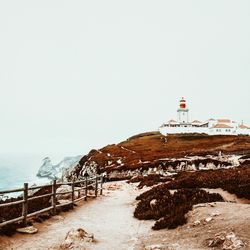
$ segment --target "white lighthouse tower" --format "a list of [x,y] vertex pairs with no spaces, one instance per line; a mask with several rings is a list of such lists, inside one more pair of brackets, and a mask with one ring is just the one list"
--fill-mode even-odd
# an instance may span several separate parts
[[187,109],[186,100],[183,98],[182,98],[179,103],[179,109],[177,110],[178,118],[178,122],[182,124],[188,124],[189,122],[189,109]]

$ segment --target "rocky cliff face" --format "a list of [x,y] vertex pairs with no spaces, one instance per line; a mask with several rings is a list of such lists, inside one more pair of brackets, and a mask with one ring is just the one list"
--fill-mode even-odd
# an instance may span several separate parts
[[83,156],[76,156],[74,157],[65,157],[62,161],[55,165],[53,165],[50,158],[48,157],[45,158],[44,157],[42,166],[39,169],[37,175],[39,177],[45,177],[51,179],[63,179],[63,177],[68,175],[68,174],[77,164],[82,157]]
[[[106,172],[110,179],[126,179],[136,175],[156,173],[163,175],[168,175],[174,172],[185,170],[214,169],[221,168],[226,168],[240,165],[240,163],[247,160],[250,152],[250,136],[211,136],[200,134],[189,134],[164,136],[158,132],[150,132],[134,136],[118,144],[109,145],[101,149],[91,151],[80,160],[78,165],[68,173],[67,178],[69,179],[81,177],[86,171],[91,173],[100,172]],[[243,154],[245,157],[241,158]]]

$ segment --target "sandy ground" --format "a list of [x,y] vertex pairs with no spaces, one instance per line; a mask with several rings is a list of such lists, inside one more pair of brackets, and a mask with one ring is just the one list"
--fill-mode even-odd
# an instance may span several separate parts
[[[18,233],[11,237],[0,237],[0,249],[16,249],[21,250],[36,249],[41,250],[59,246],[63,241],[68,231],[72,229],[82,228],[89,233],[93,233],[97,242],[88,244],[87,249],[106,250],[145,250],[167,249],[178,250],[186,250],[213,249],[206,246],[206,239],[213,237],[217,233],[225,232],[226,233],[234,232],[238,238],[242,240],[245,244],[244,249],[250,249],[250,204],[232,203],[233,198],[227,193],[223,194],[232,202],[222,203],[217,203],[195,208],[188,215],[188,223],[185,225],[174,230],[165,230],[156,231],[150,230],[155,221],[139,221],[133,217],[133,212],[136,204],[135,197],[143,191],[138,189],[134,186],[124,182],[120,182],[115,184],[105,184],[106,188],[102,197],[92,199],[87,202],[81,202],[74,211],[63,213],[40,224],[33,225],[38,228],[39,232],[33,235],[24,235]],[[201,221],[212,216],[213,219],[207,223],[193,226],[194,221],[199,220]],[[114,185],[118,188],[110,189]],[[216,216],[211,215],[216,214]]]

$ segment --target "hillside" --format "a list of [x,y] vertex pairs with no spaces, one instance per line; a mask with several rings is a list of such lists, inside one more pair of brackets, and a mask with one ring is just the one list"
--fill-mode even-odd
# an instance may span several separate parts
[[[248,155],[250,152],[250,136],[221,136],[223,135],[210,136],[203,134],[189,134],[164,136],[158,132],[149,132],[133,136],[118,144],[109,145],[98,150],[92,150],[82,158],[77,166],[70,174],[68,178],[81,175],[86,171],[96,171],[107,172],[111,177],[111,179],[124,179],[132,176],[137,173],[152,172],[156,172],[161,174],[165,171],[194,170],[201,167],[216,168],[223,166],[239,165],[238,159],[243,155]],[[237,157],[234,155],[240,155]]]

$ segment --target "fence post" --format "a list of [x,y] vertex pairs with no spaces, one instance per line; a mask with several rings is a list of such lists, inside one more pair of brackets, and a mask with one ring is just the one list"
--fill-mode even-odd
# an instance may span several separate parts
[[104,194],[103,193],[103,175],[101,175],[100,189],[100,195]]
[[87,175],[85,178],[85,201],[87,201],[88,188],[88,184]]
[[54,180],[52,186],[52,199],[53,213],[55,216],[56,212],[56,180]]
[[72,208],[74,208],[74,200],[75,196],[74,198],[75,184],[73,179],[72,186],[72,193],[71,197],[72,201]]
[[23,219],[23,225],[26,226],[27,226],[27,222],[28,206],[28,183],[24,183],[23,199],[22,213]]
[[95,183],[95,197],[97,197],[98,187],[98,177],[96,174]]

